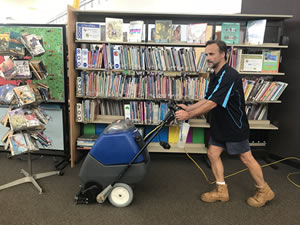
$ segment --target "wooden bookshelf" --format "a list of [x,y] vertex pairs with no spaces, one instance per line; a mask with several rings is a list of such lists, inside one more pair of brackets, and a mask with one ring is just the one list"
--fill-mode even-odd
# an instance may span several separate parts
[[[278,35],[272,36],[272,40],[267,40],[265,44],[261,45],[250,45],[242,44],[228,45],[236,48],[279,49],[279,50],[288,48],[288,46],[278,44],[282,31],[283,20],[293,17],[290,15],[264,15],[256,14],[252,15],[248,14],[216,15],[183,14],[165,13],[150,13],[128,12],[94,11],[84,11],[76,10],[68,5],[68,30],[69,68],[69,100],[70,108],[69,112],[70,128],[70,141],[71,167],[74,167],[76,159],[78,159],[79,155],[76,149],[76,140],[80,133],[80,127],[82,123],[76,122],[75,111],[76,104],[86,98],[95,98],[93,97],[82,97],[76,96],[76,79],[80,71],[108,71],[102,68],[76,69],[74,61],[75,52],[75,48],[81,44],[111,44],[161,47],[165,46],[170,47],[204,47],[204,44],[182,43],[169,43],[139,42],[118,42],[96,41],[79,41],[75,39],[76,22],[104,22],[106,17],[117,18],[123,18],[126,23],[132,20],[142,20],[147,24],[154,24],[157,19],[167,19],[172,20],[174,24],[184,24],[201,23],[206,22],[214,26],[219,26],[224,22],[240,22],[245,25],[247,21],[261,19],[266,19],[274,25],[278,26]],[[278,127],[274,126],[269,120],[264,121],[249,121],[250,125],[250,129],[257,130],[278,130]],[[173,144],[171,150],[165,150],[160,147],[158,143],[151,143],[148,148],[150,152],[156,152],[185,153],[184,149],[176,148]],[[197,153],[204,154],[208,151],[203,144],[186,144],[186,150],[190,153]],[[96,120],[88,123],[98,123],[109,124],[118,119],[122,119],[124,116],[109,116],[99,115]],[[243,76],[271,76],[275,77],[286,75],[282,72],[275,73],[249,72],[239,72]],[[191,127],[209,128],[210,126],[205,120],[191,119],[190,122]],[[171,72],[163,71],[167,76],[176,76],[181,75],[182,71]],[[253,146],[265,146],[265,143],[249,143]],[[256,102],[257,104],[266,103],[279,103],[282,101],[274,101],[270,102]],[[122,72],[125,70],[107,70],[111,72]],[[130,70],[132,71],[125,71],[130,75],[138,71]],[[113,100],[125,100],[125,98],[109,98]],[[199,75],[199,73],[195,73],[186,72],[190,75]],[[148,40],[148,31],[146,27],[146,40]],[[164,99],[149,99],[153,101],[160,101]],[[136,100],[146,100],[144,99],[133,99]],[[154,71],[145,71],[148,72],[156,72]]]

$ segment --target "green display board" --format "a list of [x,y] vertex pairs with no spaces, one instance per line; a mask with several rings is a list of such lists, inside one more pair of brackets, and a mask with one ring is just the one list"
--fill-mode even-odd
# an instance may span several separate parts
[[56,26],[48,25],[50,26],[38,25],[37,26],[31,25],[0,25],[0,33],[3,33],[12,31],[22,33],[20,34],[27,33],[34,34],[38,36],[42,37],[43,43],[44,48],[46,52],[41,56],[37,57],[33,57],[33,59],[38,59],[42,60],[44,65],[45,65],[49,75],[45,80],[34,80],[34,82],[44,83],[48,85],[50,92],[50,97],[49,101],[56,102],[65,102],[65,91],[64,89],[65,85],[64,81],[65,77],[65,72],[64,63],[65,59],[64,54],[65,48],[64,37],[65,33],[63,25]]

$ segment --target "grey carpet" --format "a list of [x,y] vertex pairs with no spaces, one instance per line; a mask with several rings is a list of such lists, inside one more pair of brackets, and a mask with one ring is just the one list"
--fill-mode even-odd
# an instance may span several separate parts
[[[289,183],[286,177],[288,173],[299,170],[287,165],[280,163],[278,171],[268,167],[263,169],[266,180],[277,194],[274,200],[262,208],[251,208],[246,203],[246,199],[254,192],[254,185],[247,171],[227,179],[231,200],[225,204],[220,202],[211,204],[201,202],[199,198],[201,193],[213,187],[207,183],[197,167],[183,154],[151,154],[151,162],[149,172],[143,181],[134,187],[134,199],[131,205],[125,208],[115,208],[108,201],[103,204],[81,205],[76,205],[73,200],[79,189],[79,180],[78,175],[82,161],[74,168],[66,167],[64,176],[54,176],[37,180],[45,192],[40,195],[31,183],[24,184],[0,191],[0,224],[19,225],[55,225],[75,224],[88,225],[151,225],[215,225],[219,224],[230,225],[300,225],[300,189]],[[5,153],[0,153],[0,167],[1,185],[22,177],[19,172],[21,168],[27,169],[27,162],[16,158],[8,160]],[[54,157],[47,156],[33,160],[33,169],[34,173],[50,171],[54,169]],[[224,156],[225,173],[229,174],[245,167],[237,158],[231,158]],[[198,162],[208,175],[209,179],[213,180],[212,173],[198,155],[193,155],[194,159]],[[300,174],[292,178],[300,185]]]

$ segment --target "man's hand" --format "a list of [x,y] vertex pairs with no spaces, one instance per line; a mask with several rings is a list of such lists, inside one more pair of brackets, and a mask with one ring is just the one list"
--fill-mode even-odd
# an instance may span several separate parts
[[189,119],[189,113],[183,110],[178,110],[180,111],[177,111],[175,115],[176,115],[176,119],[181,120],[185,120]]
[[184,104],[178,104],[176,105],[184,110],[186,110],[188,106]]

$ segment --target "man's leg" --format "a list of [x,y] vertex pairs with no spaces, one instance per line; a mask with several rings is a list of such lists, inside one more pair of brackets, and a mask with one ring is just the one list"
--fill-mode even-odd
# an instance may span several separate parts
[[240,156],[241,161],[247,166],[252,177],[256,183],[257,186],[263,186],[265,183],[261,166],[258,163],[253,156],[251,152],[252,151],[247,151],[249,152],[242,153]]
[[220,156],[224,149],[224,148],[218,146],[212,145],[210,145],[208,149],[208,157],[211,163],[211,167],[214,175],[216,179],[216,182],[224,182],[224,167]]
[[224,169],[222,161],[220,157],[220,156],[224,149],[221,147],[213,145],[210,145],[208,151],[208,157],[211,163],[211,167],[214,175],[216,179],[216,187],[213,191],[207,192],[201,195],[201,200],[207,202],[213,202],[220,201],[225,202],[229,200],[229,196],[227,186],[224,181]]
[[264,205],[267,201],[271,201],[275,196],[274,192],[271,189],[268,184],[264,181],[262,169],[260,165],[258,163],[254,158],[250,150],[249,152],[242,153],[240,156],[241,161],[247,166],[252,177],[256,183],[256,187],[257,189],[255,194],[247,200],[248,204],[253,207],[260,207]]

